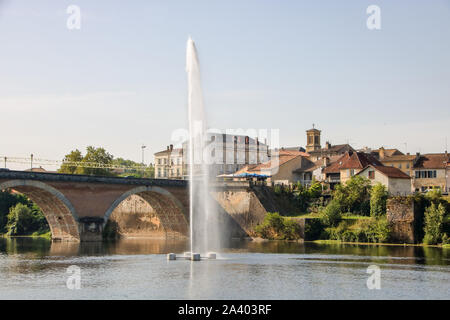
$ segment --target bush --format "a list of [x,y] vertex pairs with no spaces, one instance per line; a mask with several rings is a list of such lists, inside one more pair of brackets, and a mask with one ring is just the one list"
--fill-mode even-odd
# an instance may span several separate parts
[[324,230],[324,226],[321,221],[320,219],[305,219],[305,223],[304,238],[306,240],[316,240],[320,238]]
[[336,188],[333,194],[333,198],[340,204],[341,208],[341,212],[350,212],[363,215],[369,215],[370,211],[370,193],[371,185],[369,180],[360,176],[354,176],[343,185],[341,184],[336,186]]
[[336,199],[333,199],[322,212],[321,215],[321,219],[322,223],[326,226],[336,226],[339,222],[341,219],[342,214],[340,205]]
[[368,242],[388,242],[390,235],[390,228],[389,223],[385,217],[379,218],[371,218],[367,223],[362,229]]
[[313,182],[311,186],[307,187],[303,186],[299,181],[294,187],[293,194],[296,206],[301,212],[305,212],[309,211],[310,207],[313,205],[317,206],[317,203],[320,198],[322,194],[322,185],[318,182]]
[[282,234],[283,232],[283,239],[290,240],[296,240],[300,238],[301,230],[300,225],[295,221],[291,219],[284,219],[284,228]]
[[273,213],[267,213],[264,219],[263,223],[255,227],[255,233],[259,236],[266,239],[277,240],[294,240],[300,238],[300,226],[293,220],[284,218],[277,212]]
[[424,241],[425,244],[438,244],[442,239],[443,235],[443,222],[445,214],[445,207],[441,204],[437,205],[433,202],[425,211]]
[[386,214],[386,204],[388,196],[388,193],[385,186],[380,183],[377,183],[372,189],[370,195],[370,215],[373,217],[378,217]]
[[281,195],[283,191],[283,189],[281,185],[280,184],[276,184],[275,186],[274,184],[274,193],[278,195]]
[[345,242],[388,242],[390,234],[390,230],[389,225],[387,219],[383,218],[370,218],[372,219],[362,220],[352,227],[350,228],[346,222],[342,221],[337,227],[331,228],[326,228],[325,233],[326,237],[331,240],[337,240]]

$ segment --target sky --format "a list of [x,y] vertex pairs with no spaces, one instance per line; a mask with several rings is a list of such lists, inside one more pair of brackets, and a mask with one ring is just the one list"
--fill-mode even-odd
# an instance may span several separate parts
[[[0,156],[28,157],[32,152],[36,158],[60,160],[73,149],[85,150],[88,145],[101,146],[115,156],[141,161],[141,144],[146,144],[145,162],[153,161],[153,153],[163,150],[171,141],[172,131],[187,127],[187,79],[185,69],[186,42],[190,34],[196,43],[200,58],[204,97],[209,127],[224,129],[279,129],[281,146],[305,146],[306,130],[314,126],[322,131],[322,143],[328,140],[333,144],[350,143],[354,148],[390,146],[411,153],[444,152],[450,132],[450,0],[411,1],[339,1],[197,0],[193,1],[47,0],[0,0]],[[378,5],[381,11],[381,30],[369,30],[366,25],[368,5]],[[77,4],[81,13],[81,29],[67,29],[67,7]]]

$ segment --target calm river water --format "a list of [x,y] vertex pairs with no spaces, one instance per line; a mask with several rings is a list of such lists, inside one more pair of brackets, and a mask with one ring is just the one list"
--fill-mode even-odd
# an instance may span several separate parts
[[[167,261],[165,254],[172,252],[181,253],[187,250],[188,243],[184,241],[168,240],[147,240],[131,239],[118,241],[114,243],[85,243],[81,244],[53,243],[44,239],[17,238],[13,239],[0,239],[0,299],[450,299],[450,249],[392,246],[339,245],[287,242],[256,242],[240,241],[234,242],[215,260],[192,262],[183,260]],[[366,283],[370,276],[366,269],[371,265],[378,265],[381,271],[381,289],[369,290]],[[66,270],[72,265],[79,266],[81,288],[77,290],[68,289],[66,282],[71,275]]]

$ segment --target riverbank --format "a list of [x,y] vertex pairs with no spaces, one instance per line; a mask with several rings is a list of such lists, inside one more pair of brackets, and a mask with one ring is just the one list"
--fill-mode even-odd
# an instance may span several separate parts
[[449,244],[441,245],[436,245],[418,244],[414,244],[402,243],[404,244],[396,243],[381,243],[375,242],[377,243],[367,242],[348,242],[337,240],[314,240],[312,241],[303,241],[305,242],[321,244],[340,244],[353,245],[374,246],[387,246],[408,247],[424,247],[437,248],[450,249],[450,245]]
[[15,235],[13,236],[5,234],[0,234],[0,238],[43,238],[51,240],[52,239],[52,235],[50,231],[45,233],[40,233],[36,232],[30,235]]

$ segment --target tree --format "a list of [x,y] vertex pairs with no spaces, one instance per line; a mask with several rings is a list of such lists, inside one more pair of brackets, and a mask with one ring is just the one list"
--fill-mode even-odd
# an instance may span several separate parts
[[320,183],[314,181],[310,187],[303,186],[299,181],[295,186],[295,190],[293,191],[294,199],[296,200],[296,204],[300,211],[305,212],[311,205],[311,203],[321,197],[322,193],[322,187]]
[[370,193],[371,187],[370,180],[366,178],[359,176],[354,176],[345,183],[337,186],[333,194],[333,197],[341,207],[341,212],[349,212],[356,213],[364,215],[368,215],[370,211]]
[[443,224],[445,213],[445,208],[442,204],[436,205],[435,203],[431,203],[431,204],[425,211],[425,220],[424,233],[425,231],[424,242],[426,244],[438,244],[442,240],[443,234]]
[[102,147],[96,148],[92,146],[87,146],[87,152],[85,156],[82,161],[82,163],[86,163],[86,167],[78,168],[83,170],[83,174],[90,175],[109,176],[113,175],[110,169],[90,167],[94,164],[98,164],[102,166],[111,166],[114,157],[110,154]]
[[80,165],[74,165],[69,163],[62,165],[58,172],[62,173],[77,174],[89,175],[110,176],[114,175],[111,170],[103,167],[111,166],[113,161],[113,156],[107,152],[103,147],[96,148],[92,146],[88,146],[84,158],[79,150],[75,150],[65,156],[64,161],[71,162],[76,162]]
[[27,206],[19,202],[15,207],[11,208],[9,215],[8,213],[7,235],[21,235],[25,234],[29,231],[32,220],[32,216],[31,209]]
[[113,160],[113,164],[116,166],[125,167],[130,167],[124,170],[126,171],[118,176],[127,177],[131,176],[137,178],[154,178],[154,166],[150,164],[149,166],[146,166],[142,164],[135,162],[131,160],[126,160],[122,158],[117,158]]
[[64,157],[63,163],[58,171],[58,172],[62,173],[71,174],[75,174],[77,170],[78,166],[69,164],[72,163],[78,163],[82,161],[83,157],[81,153],[77,148],[76,150],[72,151]]
[[340,205],[337,201],[336,199],[333,199],[322,212],[321,215],[321,221],[324,225],[329,226],[335,226],[340,222],[342,214]]
[[388,193],[385,186],[380,183],[378,183],[371,189],[370,196],[370,215],[373,217],[378,217],[384,215],[386,212],[386,204],[388,196]]

